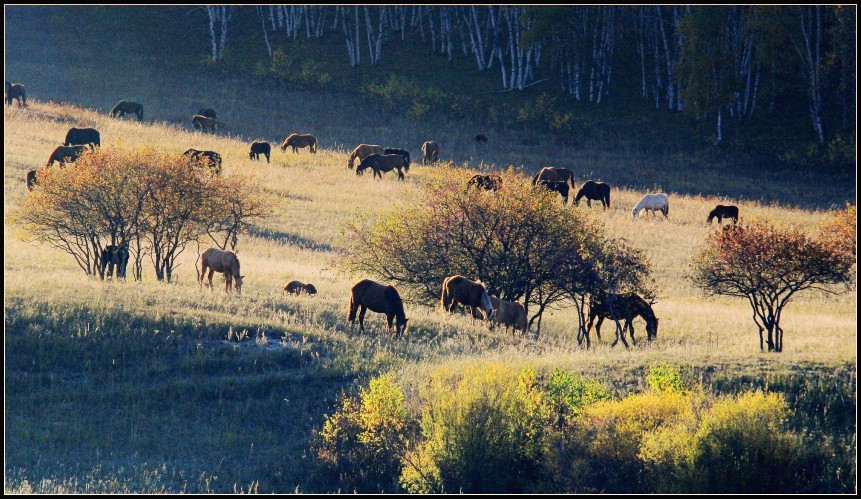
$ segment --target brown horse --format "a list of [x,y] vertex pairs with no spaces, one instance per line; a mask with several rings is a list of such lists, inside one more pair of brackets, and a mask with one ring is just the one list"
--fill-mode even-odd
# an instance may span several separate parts
[[579,191],[578,191],[574,201],[575,206],[579,205],[580,200],[584,195],[587,200],[587,206],[591,208],[591,200],[601,200],[604,211],[610,207],[610,185],[603,182],[590,181],[585,182]]
[[224,273],[226,284],[225,292],[229,292],[234,282],[237,293],[240,294],[244,276],[240,275],[240,263],[235,253],[231,251],[225,251],[215,248],[210,248],[201,253],[201,265],[200,286],[203,286],[204,277],[209,270],[208,279],[210,288],[213,288],[212,280],[214,272]]
[[5,81],[5,96],[7,105],[11,106],[13,101],[17,100],[20,107],[26,107],[26,93],[24,85],[17,83],[13,84],[8,81]]
[[408,151],[400,149],[394,148],[385,148],[383,154],[387,155],[392,154],[398,154],[404,157],[405,164],[403,169],[408,172],[410,165],[410,155]]
[[262,141],[256,141],[251,144],[249,155],[249,158],[252,159],[259,160],[259,155],[262,154],[266,157],[268,163],[270,162],[271,146],[268,142]]
[[317,292],[316,288],[311,284],[306,284],[295,280],[288,283],[284,288],[282,292],[282,296],[289,294],[299,295],[304,291],[310,295],[315,295]]
[[569,185],[565,182],[559,181],[555,181],[539,180],[537,184],[538,186],[542,186],[548,190],[552,191],[557,192],[563,197],[563,205],[568,204],[569,194]]
[[214,118],[210,118],[202,115],[194,115],[192,119],[192,127],[205,132],[208,130],[214,133],[218,127],[224,124]]
[[87,145],[93,148],[96,146],[100,146],[100,133],[95,128],[81,128],[73,127],[68,130],[63,145],[67,146],[78,145]]
[[460,304],[480,310],[485,320],[492,320],[495,314],[490,297],[485,288],[484,284],[479,281],[472,281],[460,275],[455,275],[445,279],[442,286],[441,301],[442,308],[447,312],[453,312],[455,305]]
[[502,177],[498,175],[485,175],[475,174],[467,183],[467,189],[473,186],[479,189],[494,191],[496,191],[502,188]]
[[308,134],[299,134],[293,133],[285,139],[281,146],[281,151],[285,153],[287,147],[291,147],[294,153],[298,153],[298,149],[308,147],[311,153],[317,153],[317,140],[315,136]]
[[439,157],[438,159],[440,149],[438,143],[434,141],[426,141],[422,146],[422,150],[423,164],[434,163],[439,162]]
[[143,113],[143,107],[140,103],[122,100],[116,104],[109,114],[113,117],[122,117],[126,114],[136,114],[140,122],[142,121]]
[[545,167],[533,177],[532,182],[533,185],[537,185],[540,180],[545,180],[551,182],[569,182],[571,189],[575,189],[574,180],[574,175],[572,171],[564,168]]
[[525,309],[522,304],[516,302],[512,302],[501,300],[494,296],[490,296],[491,302],[494,309],[496,311],[495,318],[496,323],[506,327],[510,327],[515,331],[520,331],[524,333],[527,331],[527,319]]
[[646,322],[647,339],[650,341],[657,336],[658,322],[650,303],[634,293],[626,294],[613,294],[593,296],[590,302],[590,316],[585,335],[588,347],[589,343],[589,334],[594,320],[597,316],[596,333],[600,340],[600,327],[605,317],[613,319],[613,311],[616,318],[626,320],[621,332],[617,331],[617,336],[612,346],[616,345],[620,339],[627,349],[628,345],[624,337],[625,329],[629,330],[632,343],[636,344],[634,337],[633,319],[640,315]]
[[216,114],[215,110],[214,110],[210,108],[202,108],[198,111],[197,115],[201,115],[209,118],[213,118],[213,119],[217,117]]
[[371,168],[375,177],[378,176],[382,180],[382,174],[396,169],[398,173],[398,179],[402,181],[406,178],[401,169],[406,167],[403,156],[396,154],[387,155],[373,154],[363,159],[356,170],[356,174],[361,175],[367,168]]
[[[359,310],[359,317],[360,330],[364,330],[363,323],[367,308],[374,312],[386,314],[388,330],[394,329],[397,337],[401,337],[406,332],[408,320],[405,315],[402,299],[394,286],[383,285],[368,279],[363,279],[352,286],[348,312],[348,320],[352,325],[356,317],[357,310]],[[393,329],[393,319],[395,319],[396,325]]]
[[46,167],[50,167],[55,161],[59,162],[61,167],[64,166],[67,158],[72,162],[75,162],[84,152],[88,151],[87,146],[79,145],[74,146],[59,146],[52,152],[46,165]]
[[126,279],[126,272],[129,255],[128,243],[127,241],[120,245],[108,245],[102,251],[100,257],[100,270],[103,276],[112,277],[116,268],[116,277]]
[[708,214],[707,223],[711,226],[712,220],[716,217],[719,224],[721,224],[724,217],[732,220],[733,226],[737,223],[739,216],[739,210],[737,206],[733,205],[718,205]]
[[355,160],[357,157],[360,161],[373,154],[385,154],[383,147],[378,145],[361,144],[352,151],[348,160],[348,168],[353,169]]

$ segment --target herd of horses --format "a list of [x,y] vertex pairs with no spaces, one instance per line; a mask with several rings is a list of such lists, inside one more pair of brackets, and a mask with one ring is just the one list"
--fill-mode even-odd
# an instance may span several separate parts
[[[502,300],[488,293],[483,283],[458,275],[446,278],[442,284],[440,303],[444,312],[453,313],[462,307],[470,310],[473,318],[508,327],[525,334],[528,330],[526,312],[523,304]],[[637,316],[646,320],[646,331],[649,342],[657,336],[658,320],[649,302],[635,294],[605,294],[591,297],[589,319],[584,336],[588,347],[590,343],[589,333],[594,325],[599,340],[601,323],[607,318],[625,322],[621,328],[617,327],[615,346],[620,340],[628,348],[624,332],[629,331],[631,340],[635,345],[633,321]],[[364,318],[367,310],[386,315],[387,326],[399,338],[406,332],[407,324],[403,302],[396,288],[364,278],[351,287],[347,319],[353,325],[358,314],[360,330],[364,330]],[[361,143],[348,156],[347,167],[352,169],[358,159],[357,176],[371,168],[375,177],[396,170],[399,180],[404,180],[404,171],[409,172],[410,154],[406,150]],[[243,279],[237,254],[210,247],[200,255],[201,267],[199,282],[202,287],[206,278],[211,289],[214,272],[224,274],[226,292],[234,288],[241,294]],[[101,146],[101,135],[95,128],[70,128],[62,144],[53,150],[45,167],[76,161],[85,151]],[[533,176],[532,184],[560,194],[564,204],[568,203],[570,191],[576,189],[573,171],[564,168],[546,167]],[[128,246],[109,245],[103,249],[100,257],[101,271],[111,277],[115,270],[117,278],[125,278],[129,254]],[[584,197],[589,208],[593,200],[602,202],[603,211],[610,208],[610,187],[607,183],[588,180],[577,191],[573,202],[576,206]],[[642,211],[661,212],[668,220],[669,200],[666,193],[651,193],[644,196],[631,211],[634,218]],[[210,168],[216,176],[221,173],[222,157],[218,152],[189,149],[182,154],[195,162]],[[284,140],[280,148],[284,153],[289,146],[295,154],[305,147],[312,153],[317,153],[318,141],[314,135],[292,133]],[[192,128],[215,132],[222,123],[216,119],[216,112],[210,108],[202,108],[192,118]],[[475,174],[467,183],[467,187],[496,192],[502,189],[503,176]],[[109,112],[112,117],[135,116],[142,122],[143,106],[139,103],[122,100]],[[738,207],[730,205],[718,205],[708,215],[707,224],[729,218],[735,225],[739,217]],[[9,106],[17,99],[20,107],[26,106],[26,95],[23,84],[12,84],[6,81],[6,101]],[[436,141],[425,141],[421,148],[423,165],[439,162],[440,147]],[[292,280],[283,288],[282,295],[317,294],[316,286]],[[248,158],[258,160],[262,154],[270,161],[271,145],[264,141],[253,141]],[[27,188],[31,190],[38,184],[37,170],[30,170],[26,177]],[[487,137],[479,133],[475,138],[476,143],[487,143]]]

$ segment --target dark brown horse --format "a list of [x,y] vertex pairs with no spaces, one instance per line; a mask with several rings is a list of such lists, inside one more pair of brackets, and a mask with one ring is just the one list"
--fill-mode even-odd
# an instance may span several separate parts
[[109,114],[113,117],[122,117],[127,114],[132,114],[137,115],[139,121],[142,121],[143,115],[143,106],[139,103],[122,100],[116,104]]
[[498,175],[484,175],[476,174],[467,183],[467,189],[474,186],[478,189],[490,190],[491,191],[496,191],[502,188],[502,177]]
[[475,136],[474,140],[478,143],[486,143],[488,142],[488,138],[484,135],[483,134],[479,134]]
[[46,165],[49,168],[55,161],[59,162],[61,167],[66,165],[65,164],[67,158],[72,162],[75,162],[84,152],[88,151],[87,146],[79,145],[74,146],[59,146],[52,152]]
[[559,193],[563,198],[563,205],[568,203],[569,195],[569,187],[567,183],[562,181],[555,181],[539,180],[537,184],[538,186],[542,186],[548,190]]
[[28,190],[32,191],[38,183],[37,174],[37,170],[29,170],[26,175],[26,183]]
[[306,134],[299,134],[293,133],[287,137],[281,145],[281,151],[285,153],[287,147],[291,147],[294,153],[298,153],[298,149],[308,147],[311,153],[317,153],[317,140],[314,135]]
[[572,189],[576,188],[574,182],[574,175],[572,171],[564,168],[544,167],[540,172],[533,176],[532,183],[533,185],[537,185],[539,181],[544,180],[552,182],[569,182],[571,190]]
[[404,170],[408,172],[410,165],[410,155],[408,151],[400,149],[394,148],[384,148],[383,154],[387,155],[392,154],[398,154],[404,157]]
[[268,142],[262,141],[256,141],[251,144],[249,156],[250,159],[260,160],[259,159],[260,154],[263,154],[266,158],[268,163],[270,162],[271,146]]
[[206,117],[215,119],[217,117],[216,113],[213,109],[209,108],[202,108],[198,111],[197,115],[205,116]]
[[125,279],[126,275],[127,264],[129,259],[129,254],[128,243],[126,242],[121,245],[109,245],[104,248],[101,253],[100,258],[101,274],[111,278],[116,268],[116,278]]
[[605,318],[614,319],[614,313],[616,318],[625,320],[621,333],[617,330],[616,340],[612,343],[614,347],[620,339],[627,349],[628,345],[624,337],[625,329],[629,330],[632,343],[636,344],[634,337],[633,319],[640,315],[646,322],[647,337],[650,342],[657,336],[658,322],[650,303],[634,293],[626,294],[601,294],[593,297],[590,301],[590,316],[588,325],[585,332],[587,347],[589,343],[589,334],[594,320],[597,316],[596,333],[600,340],[600,326]]
[[282,296],[283,296],[289,293],[290,294],[300,295],[303,291],[310,295],[315,295],[317,292],[316,288],[311,284],[306,284],[295,280],[288,283],[284,288],[282,292]]
[[727,218],[732,219],[732,223],[735,225],[738,221],[739,215],[739,210],[737,206],[733,205],[717,205],[708,215],[707,222],[710,226],[713,219],[716,217],[719,224],[721,224],[723,218]]
[[382,155],[378,154],[372,154],[364,159],[356,169],[356,174],[361,175],[367,168],[371,168],[375,177],[378,176],[382,179],[382,174],[396,169],[398,173],[398,179],[402,181],[406,178],[401,169],[404,168],[404,157],[399,154]]
[[77,145],[87,145],[91,147],[100,146],[100,133],[95,128],[78,128],[74,127],[69,129],[65,138],[64,145],[68,146]]
[[422,146],[422,150],[423,164],[434,163],[439,162],[439,153],[440,149],[438,143],[434,141],[426,141]]
[[20,107],[26,107],[26,93],[24,85],[17,83],[13,84],[8,81],[5,81],[5,97],[7,106],[11,106],[13,101],[17,100]]
[[192,161],[201,165],[204,165],[209,167],[213,174],[220,175],[222,159],[219,153],[212,151],[202,151],[194,149],[189,149],[182,154],[187,157]]
[[585,196],[587,200],[587,206],[591,208],[591,200],[601,200],[604,211],[610,207],[610,186],[603,182],[590,181],[585,182],[579,191],[578,191],[574,201],[575,206],[579,204],[580,199]]
[[[390,330],[394,329],[396,337],[401,337],[406,332],[408,319],[406,319],[402,300],[397,290],[392,286],[383,285],[369,279],[365,279],[356,283],[352,288],[348,311],[348,321],[352,324],[355,320],[357,311],[359,311],[359,317],[360,330],[364,330],[363,323],[365,314],[368,309],[374,312],[386,314],[387,325]],[[393,320],[395,320],[395,326],[393,329]]]
[[445,279],[442,286],[441,301],[442,308],[447,312],[453,312],[455,305],[459,304],[477,309],[481,312],[485,320],[492,320],[495,316],[495,314],[490,297],[486,290],[484,284],[479,281],[472,281],[460,275],[455,275]]

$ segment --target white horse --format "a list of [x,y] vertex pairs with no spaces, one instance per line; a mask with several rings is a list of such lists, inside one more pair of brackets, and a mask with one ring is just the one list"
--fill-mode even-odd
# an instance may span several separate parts
[[668,195],[664,193],[659,193],[655,194],[646,194],[637,204],[632,211],[632,216],[637,217],[638,213],[643,209],[652,211],[653,215],[655,211],[661,211],[664,216],[668,219]]

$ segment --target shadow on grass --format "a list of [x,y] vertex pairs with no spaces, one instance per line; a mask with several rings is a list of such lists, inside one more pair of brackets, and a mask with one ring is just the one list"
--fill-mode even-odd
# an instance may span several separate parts
[[322,252],[335,252],[334,248],[327,243],[318,242],[298,235],[254,226],[250,226],[248,229],[249,234],[255,237],[272,240],[287,245],[294,246],[305,249]]

